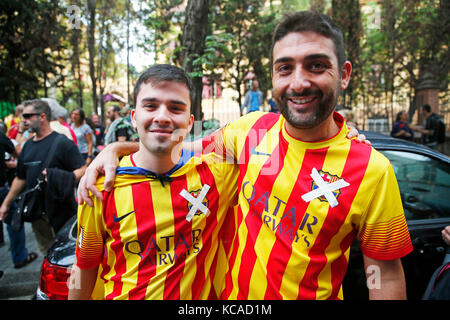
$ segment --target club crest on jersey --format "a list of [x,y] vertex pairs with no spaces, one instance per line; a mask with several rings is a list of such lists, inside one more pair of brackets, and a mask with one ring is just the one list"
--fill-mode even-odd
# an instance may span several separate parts
[[200,189],[192,191],[188,191],[184,189],[180,192],[180,195],[187,200],[187,205],[189,212],[186,217],[186,221],[191,221],[194,215],[199,215],[204,214],[207,216],[209,213],[208,204],[209,206],[209,201],[206,195],[210,188],[211,187],[205,183],[200,191]]
[[[318,170],[319,175],[322,177],[323,181],[327,182],[329,184],[339,180],[340,178],[339,176],[330,174],[330,173],[320,170]],[[332,192],[336,199],[338,198],[341,193],[341,189],[339,189],[332,191]],[[316,183],[313,179],[311,187],[311,191],[316,189],[320,187]],[[324,195],[321,196],[317,198],[321,201],[327,201]]]
[[301,196],[305,202],[309,202],[314,199],[318,199],[329,203],[332,208],[338,205],[337,199],[341,193],[341,189],[350,185],[343,179],[336,175],[333,175],[327,172],[313,168],[310,176],[313,180],[311,186],[311,191]]
[[[189,192],[194,198],[198,198],[199,194],[200,196],[201,189],[197,189],[199,190],[189,191]],[[209,203],[207,196],[205,196],[205,198],[200,202],[206,207],[208,207]],[[187,206],[189,211],[190,210],[191,210],[193,206],[193,204],[188,201]],[[201,209],[197,209],[196,213],[194,215],[200,216],[203,213],[199,210]]]

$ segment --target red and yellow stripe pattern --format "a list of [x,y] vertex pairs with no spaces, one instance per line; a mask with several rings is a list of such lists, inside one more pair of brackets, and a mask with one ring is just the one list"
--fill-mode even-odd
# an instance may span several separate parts
[[[79,207],[79,236],[77,250],[77,264],[82,268],[91,268],[101,264],[100,280],[104,283],[104,299],[204,299],[215,297],[216,293],[211,289],[216,267],[216,257],[220,229],[224,221],[228,206],[233,204],[232,200],[236,192],[236,167],[219,161],[212,155],[194,156],[183,166],[171,175],[172,182],[162,185],[161,181],[138,175],[117,175],[114,190],[108,193],[104,192],[104,199],[102,203],[95,199],[94,208],[84,205]],[[189,222],[186,218],[192,204],[179,194],[184,189],[195,197],[205,184],[210,187],[206,195],[209,212],[207,216],[199,210]],[[120,167],[133,167],[132,157],[124,157],[120,163]],[[101,186],[102,180],[97,185]]]
[[[360,239],[364,254],[375,259],[396,259],[410,252],[412,248],[394,173],[388,160],[378,152],[370,147],[346,138],[348,131],[342,118],[336,112],[335,121],[340,124],[340,131],[329,140],[310,143],[296,140],[286,132],[284,119],[278,115],[254,112],[229,125],[207,142],[217,144],[216,150],[223,149],[235,156],[239,165],[238,192],[238,203],[232,223],[224,228],[219,255],[219,265],[226,264],[219,272],[226,273],[226,281],[220,289],[222,299],[343,299],[341,286],[348,262],[349,248],[356,236]],[[318,198],[306,203],[301,196],[315,189],[311,173],[313,168],[330,174],[334,180],[344,179],[349,185],[334,193],[338,202],[337,207],[331,207],[326,200]]]

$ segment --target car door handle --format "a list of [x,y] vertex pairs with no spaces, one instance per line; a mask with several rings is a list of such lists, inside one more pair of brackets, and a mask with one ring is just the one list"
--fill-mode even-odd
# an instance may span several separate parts
[[416,191],[423,192],[430,192],[430,190],[419,187],[413,187],[412,189]]

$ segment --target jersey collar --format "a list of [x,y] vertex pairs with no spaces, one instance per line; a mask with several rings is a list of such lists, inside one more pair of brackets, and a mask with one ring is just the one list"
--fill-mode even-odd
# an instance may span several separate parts
[[183,149],[181,156],[177,164],[165,174],[159,174],[149,170],[139,167],[135,165],[131,154],[130,156],[130,160],[133,166],[125,166],[121,167],[119,166],[116,170],[116,175],[124,174],[133,175],[140,175],[151,176],[160,178],[169,177],[175,173],[179,169],[185,165],[192,157],[194,153]]

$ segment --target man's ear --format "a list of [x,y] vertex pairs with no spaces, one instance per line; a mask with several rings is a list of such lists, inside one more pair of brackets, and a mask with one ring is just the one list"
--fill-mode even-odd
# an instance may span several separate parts
[[132,109],[131,112],[131,122],[133,126],[134,129],[137,130],[137,126],[135,116],[136,118],[136,113],[135,109]]
[[350,61],[346,61],[342,67],[341,72],[341,85],[340,89],[344,91],[347,87],[349,83],[351,75],[352,67],[351,63]]

